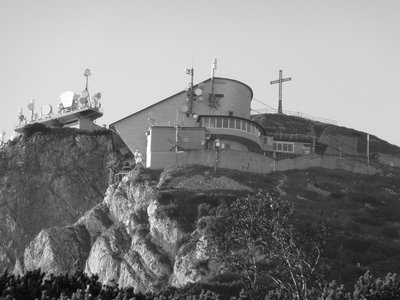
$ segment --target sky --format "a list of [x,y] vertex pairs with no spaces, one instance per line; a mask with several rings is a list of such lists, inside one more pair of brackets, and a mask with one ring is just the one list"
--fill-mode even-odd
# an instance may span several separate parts
[[89,93],[101,92],[104,115],[97,123],[107,125],[185,89],[190,80],[184,69],[194,67],[194,83],[210,78],[212,58],[218,58],[216,76],[238,80],[250,86],[254,94],[253,108],[259,110],[278,106],[278,85],[271,85],[270,81],[278,79],[279,70],[283,70],[283,76],[293,79],[283,84],[283,109],[298,112],[319,118],[334,120],[340,125],[366,132],[400,146],[400,20],[400,0],[373,0],[208,0],[199,1],[185,0],[112,0],[24,0],[0,0],[0,131],[5,130],[7,138],[11,137],[20,107],[27,116],[29,102],[34,98],[37,110],[47,104],[57,107],[60,94],[66,91],[82,92],[85,87],[84,69],[89,68],[92,75],[89,79]]

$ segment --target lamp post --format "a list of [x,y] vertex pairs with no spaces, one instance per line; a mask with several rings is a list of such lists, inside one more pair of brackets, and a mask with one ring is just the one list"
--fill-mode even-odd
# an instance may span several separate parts
[[217,167],[219,158],[219,151],[221,147],[221,143],[219,139],[215,139],[217,140],[214,140],[214,149],[216,150],[215,159],[215,167],[214,171],[216,172],[217,171]]

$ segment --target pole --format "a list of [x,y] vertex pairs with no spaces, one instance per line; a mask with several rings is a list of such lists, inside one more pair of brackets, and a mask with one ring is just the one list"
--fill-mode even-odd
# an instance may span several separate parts
[[368,132],[367,134],[367,165],[369,168],[370,162],[370,157],[369,159],[370,155],[369,156],[370,148],[369,150],[370,146],[369,148],[370,138]]
[[281,114],[282,114],[282,70],[280,70],[279,73],[279,102],[278,113]]

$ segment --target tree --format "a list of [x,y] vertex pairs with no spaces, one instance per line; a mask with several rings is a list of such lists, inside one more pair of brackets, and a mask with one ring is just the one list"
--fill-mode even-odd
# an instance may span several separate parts
[[231,204],[229,208],[220,211],[210,224],[206,228],[204,232],[207,241],[206,250],[210,257],[220,263],[221,271],[228,270],[239,276],[246,290],[251,294],[251,299],[260,299],[265,291],[265,287],[273,285],[278,291],[281,298],[307,299],[313,288],[317,287],[324,265],[321,260],[321,256],[326,232],[324,225],[314,227],[306,234],[301,234],[296,230],[291,222],[293,207],[287,202],[275,200],[271,195],[263,193],[257,193],[244,198],[240,198]]

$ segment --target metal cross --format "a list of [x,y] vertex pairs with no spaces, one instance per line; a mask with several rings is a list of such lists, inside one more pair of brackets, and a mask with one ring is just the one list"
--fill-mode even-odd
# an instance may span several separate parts
[[279,84],[279,102],[278,113],[281,114],[282,114],[282,83],[288,81],[292,80],[291,79],[290,77],[288,78],[282,78],[282,70],[279,70],[279,79],[277,80],[271,81],[270,84],[280,83]]

